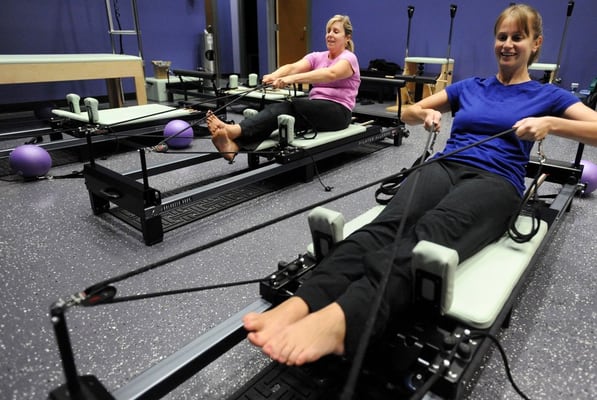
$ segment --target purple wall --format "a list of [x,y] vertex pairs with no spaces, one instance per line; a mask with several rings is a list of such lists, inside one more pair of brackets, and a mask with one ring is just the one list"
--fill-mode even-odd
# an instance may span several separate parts
[[[407,1],[385,0],[373,0],[366,2],[349,2],[341,0],[312,1],[312,43],[314,49],[322,48],[325,22],[334,14],[349,14],[353,23],[356,52],[362,67],[366,67],[371,59],[384,58],[402,65],[404,61],[408,23],[407,6],[412,5],[416,8],[411,21],[411,31],[409,49],[409,56],[432,57],[447,57],[450,22],[450,4],[457,4],[457,12],[454,18],[450,57],[455,59],[454,81],[472,76],[488,76],[496,73],[496,64],[493,52],[493,25],[498,14],[512,2],[508,1],[486,1],[470,0],[436,1],[411,0]],[[568,88],[571,82],[580,82],[580,88],[587,88],[593,79],[597,77],[597,49],[591,29],[597,25],[597,2],[593,0],[576,0],[569,21],[561,59],[561,68],[558,76],[562,78],[562,87]],[[566,19],[568,0],[529,0],[525,2],[537,8],[544,18],[544,43],[539,63],[556,63]],[[541,77],[543,73],[533,72],[533,76]],[[322,27],[318,32],[316,27]]]
[[[454,22],[450,56],[455,59],[455,81],[474,75],[485,76],[495,74],[496,68],[493,52],[493,23],[499,12],[511,2],[504,1],[455,0],[451,1],[395,0],[373,0],[362,2],[339,0],[311,1],[311,46],[313,50],[324,49],[324,24],[331,15],[339,13],[350,15],[353,22],[356,51],[362,67],[366,67],[370,59],[383,58],[403,65],[408,21],[407,6],[412,5],[416,8],[412,21],[409,56],[446,57],[450,20],[449,5],[455,3],[458,7]],[[0,54],[111,52],[104,1],[52,0],[28,0],[26,8],[21,0],[4,0],[0,17]],[[201,65],[199,50],[205,25],[204,0],[169,1],[165,0],[140,1],[139,14],[147,76],[153,76],[151,60],[170,60],[174,68],[193,69]],[[592,30],[597,24],[597,3],[593,0],[577,0],[569,24],[562,54],[560,75],[563,87],[569,87],[571,82],[579,82],[581,88],[586,88],[597,75],[597,59]],[[0,86],[0,105],[58,99],[72,91],[84,96],[99,96],[107,94],[104,82],[100,81],[76,82]],[[545,39],[540,62],[556,63],[566,17],[568,0],[529,0],[528,3],[537,7],[544,17]],[[225,50],[230,47],[232,31],[230,24],[230,0],[219,0],[218,14],[221,72],[232,72],[232,56]],[[259,24],[260,66],[266,68],[266,22]],[[122,21],[125,29],[129,29],[132,15],[129,0],[119,0]],[[132,37],[125,37],[124,48],[126,54],[137,54],[136,43]],[[265,0],[258,0],[259,19],[265,18]],[[132,82],[125,81],[125,92],[133,91]]]
[[[48,0],[27,0],[27,6],[20,0],[3,0],[0,18],[0,54],[111,53],[112,49],[108,28],[107,16],[104,1]],[[171,60],[173,68],[194,69],[201,64],[199,52],[203,30],[205,29],[205,9],[203,0],[172,1],[164,0],[141,1],[137,3],[147,76],[153,76],[152,60]],[[104,81],[98,80],[73,82],[12,85],[0,85],[0,104],[6,104],[61,99],[69,92],[75,92],[82,96],[101,96],[107,93]],[[119,0],[122,29],[132,29],[133,14],[128,0]],[[135,36],[123,36],[124,54],[139,55]],[[125,92],[135,92],[131,78],[123,81]],[[119,38],[116,36],[116,51],[120,52]]]

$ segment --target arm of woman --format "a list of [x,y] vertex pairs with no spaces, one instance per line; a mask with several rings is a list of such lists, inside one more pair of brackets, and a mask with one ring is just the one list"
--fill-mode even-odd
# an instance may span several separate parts
[[290,75],[308,71],[311,69],[311,65],[307,59],[304,58],[293,63],[284,65],[279,68],[273,72],[269,74],[264,75],[262,81],[265,84],[273,84],[276,80]]
[[447,93],[445,90],[439,92],[425,98],[414,104],[404,108],[402,112],[401,118],[406,124],[413,125],[423,124],[426,130],[430,130],[436,132],[440,130],[441,126],[441,117],[442,113],[450,111],[450,106]]
[[597,111],[591,109],[582,103],[575,103],[566,109],[561,117],[546,116],[544,117],[526,118],[517,122],[513,127],[517,129],[516,134],[523,140],[535,141],[541,140],[550,134],[578,141],[588,145],[597,146]]
[[312,70],[304,71],[279,77],[273,83],[275,87],[284,87],[293,84],[307,84],[333,82],[334,81],[347,78],[354,74],[352,67],[348,60],[342,59],[329,67],[319,68]]

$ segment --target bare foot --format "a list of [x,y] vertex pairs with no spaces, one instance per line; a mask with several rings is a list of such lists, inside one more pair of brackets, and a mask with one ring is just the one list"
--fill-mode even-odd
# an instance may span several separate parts
[[224,128],[215,131],[212,135],[212,142],[225,159],[229,161],[233,161],[240,148],[237,143],[230,139]]
[[301,299],[297,297],[291,297],[291,298],[272,309],[263,313],[249,313],[243,317],[243,322],[244,328],[250,332],[247,337],[252,344],[261,347],[273,336],[289,325],[305,317],[309,312],[307,304]]
[[337,303],[333,303],[318,311],[310,314],[285,328],[277,334],[273,336],[263,345],[262,350],[272,359],[287,365],[301,365],[315,361],[324,356],[332,354],[340,355],[344,354],[344,341],[346,333],[346,325],[344,313]]
[[221,129],[225,129],[226,125],[223,121],[222,121],[210,110],[208,110],[206,115],[207,115],[206,119],[208,128],[209,131],[212,136],[219,130]]

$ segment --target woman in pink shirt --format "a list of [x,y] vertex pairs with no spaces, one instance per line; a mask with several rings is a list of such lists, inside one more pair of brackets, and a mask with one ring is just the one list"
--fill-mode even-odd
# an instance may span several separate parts
[[283,88],[293,84],[308,84],[312,85],[308,98],[299,98],[269,105],[253,117],[245,119],[238,124],[225,123],[212,113],[208,112],[207,122],[213,143],[225,159],[232,160],[240,149],[252,151],[278,127],[277,117],[282,114],[295,116],[295,132],[310,129],[316,131],[331,131],[345,129],[350,122],[360,83],[359,63],[356,56],[353,52],[354,46],[352,39],[352,25],[348,16],[336,15],[326,23],[326,41],[327,51],[309,53],[303,58],[295,63],[284,65],[273,72],[264,76],[262,80],[263,84],[270,85],[276,88]]

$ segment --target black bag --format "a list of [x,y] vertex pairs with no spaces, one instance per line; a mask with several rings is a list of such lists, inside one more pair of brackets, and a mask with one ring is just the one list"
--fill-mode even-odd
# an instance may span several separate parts
[[585,98],[583,99],[583,103],[593,110],[597,110],[597,90],[595,90]]
[[369,62],[368,70],[370,71],[377,72],[384,75],[393,76],[402,73],[403,69],[396,63],[387,61],[384,59],[374,59]]

